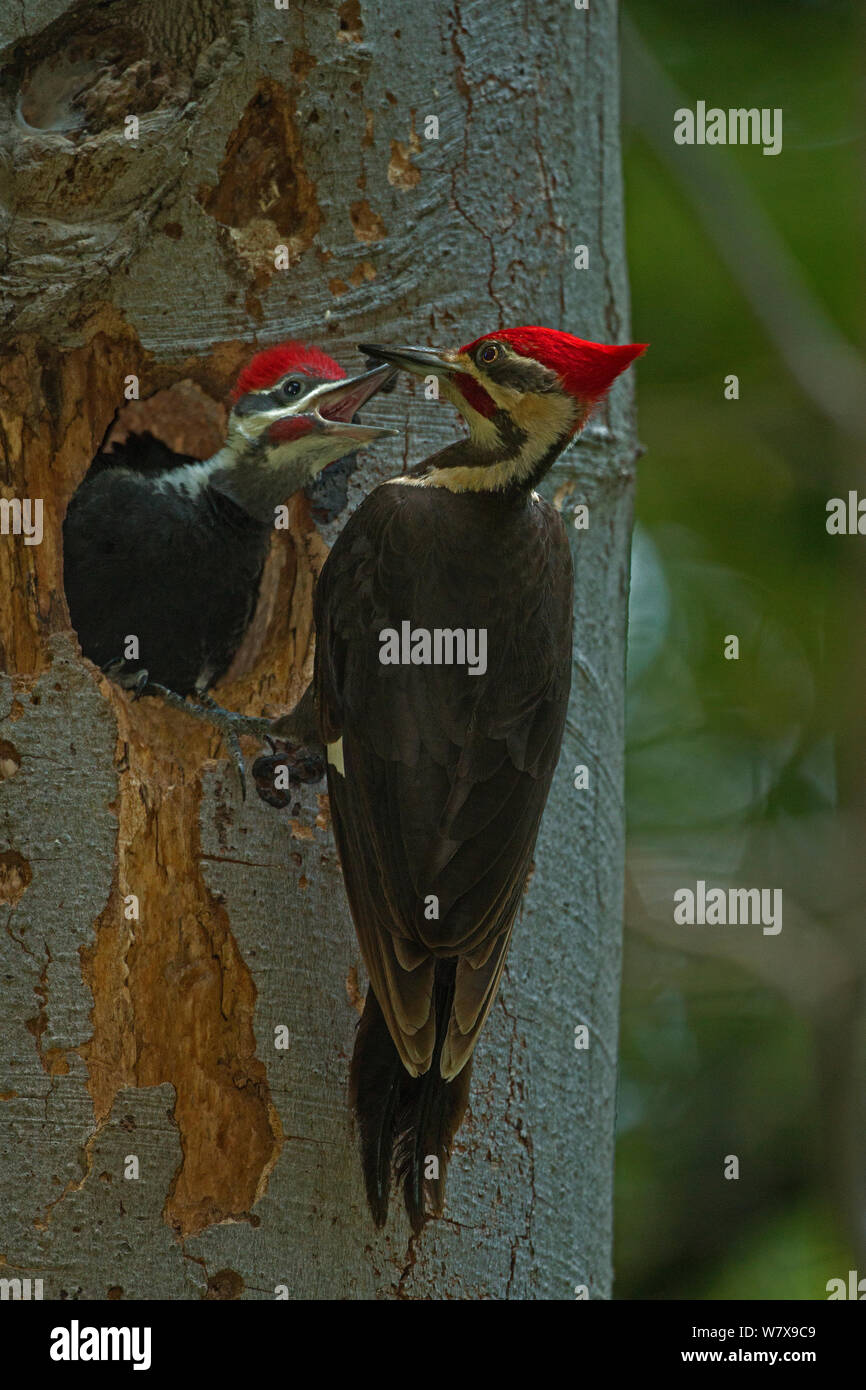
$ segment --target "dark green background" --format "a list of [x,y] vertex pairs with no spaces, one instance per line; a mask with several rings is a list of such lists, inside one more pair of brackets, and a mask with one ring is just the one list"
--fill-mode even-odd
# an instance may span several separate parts
[[[778,298],[770,275],[750,304],[738,267],[727,263],[705,227],[670,123],[669,151],[648,138],[660,88],[647,80],[625,32],[623,66],[625,181],[634,337],[652,343],[638,370],[639,478],[629,665],[628,766],[629,853],[617,1177],[616,1294],[618,1298],[826,1298],[826,1282],[857,1266],[865,1277],[866,949],[864,945],[864,537],[828,537],[825,527],[827,499],[866,486],[863,433],[845,427],[785,365],[783,337],[761,323],[760,303]],[[815,327],[800,325],[801,345],[821,360],[820,312],[858,352],[864,349],[864,171],[866,160],[862,5],[834,0],[751,0],[747,5],[690,0],[627,0],[623,18],[688,104],[783,108],[784,146],[775,159],[755,147],[705,148],[701,156],[724,201],[713,223],[724,243],[744,201],[770,222],[740,258],[776,261],[780,244],[793,256],[815,311]],[[782,934],[763,937],[759,927],[673,928],[673,892],[701,877],[712,883],[784,889]],[[724,636],[740,636],[740,661],[723,659]],[[740,1157],[739,1180],[722,1177],[727,1154]],[[724,377],[739,377],[740,400],[724,399]]]

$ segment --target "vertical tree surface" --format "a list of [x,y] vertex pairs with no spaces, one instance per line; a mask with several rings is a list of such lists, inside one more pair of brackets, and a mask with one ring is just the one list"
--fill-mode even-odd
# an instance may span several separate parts
[[[254,346],[302,335],[357,369],[357,339],[457,345],[496,327],[539,322],[610,342],[628,339],[618,137],[615,6],[320,1],[278,9],[271,0],[21,0],[0,18],[0,215],[4,268],[0,353],[1,497],[44,501],[42,541],[0,535],[0,922],[0,1277],[42,1278],[45,1297],[247,1297],[558,1298],[611,1293],[611,1193],[623,838],[622,769],[623,667],[634,446],[626,383],[619,383],[582,442],[557,464],[546,486],[570,524],[577,578],[574,688],[565,744],[500,995],[479,1045],[469,1113],[451,1166],[446,1216],[413,1240],[398,1201],[382,1234],[367,1213],[347,1105],[347,1066],[365,985],[321,788],[304,788],[287,812],[241,797],[223,747],[207,728],[149,698],[134,704],[80,657],[63,598],[61,524],[69,500],[135,376],[141,397],[122,417],[203,458],[219,444],[230,381]],[[321,530],[301,497],[292,500],[290,531],[276,532],[255,621],[218,698],[236,709],[277,714],[293,706],[312,672],[311,598],[316,575],[345,515]],[[348,501],[459,433],[454,413],[404,383],[367,412],[401,431],[363,459]],[[578,503],[588,505],[588,528],[571,526]]]

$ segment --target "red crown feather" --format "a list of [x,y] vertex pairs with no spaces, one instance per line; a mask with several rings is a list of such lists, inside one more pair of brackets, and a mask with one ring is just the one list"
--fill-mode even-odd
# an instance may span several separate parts
[[295,341],[291,341],[269,348],[257,354],[241,372],[232,393],[232,400],[237,400],[247,392],[264,390],[274,385],[288,373],[293,371],[317,378],[332,381],[343,379],[347,373],[332,358],[318,348]]
[[522,356],[533,359],[557,373],[567,391],[577,397],[596,400],[604,394],[618,375],[646,350],[648,344],[604,345],[581,339],[565,332],[539,327],[520,327],[487,334],[464,347],[462,352],[468,352],[480,342],[490,339],[505,341]]

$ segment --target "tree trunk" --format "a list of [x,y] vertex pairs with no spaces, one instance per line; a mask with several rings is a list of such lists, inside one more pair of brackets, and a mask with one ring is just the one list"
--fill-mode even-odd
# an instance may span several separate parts
[[[589,529],[571,527],[577,580],[574,688],[566,741],[499,998],[478,1047],[470,1108],[449,1173],[447,1214],[413,1241],[396,1196],[386,1231],[377,1235],[367,1213],[347,1105],[347,1066],[365,986],[321,788],[304,788],[287,813],[241,797],[224,750],[206,728],[148,698],[134,704],[80,656],[63,599],[61,526],[67,504],[135,376],[143,398],[126,412],[177,447],[206,456],[219,440],[230,382],[252,347],[298,335],[358,369],[357,339],[457,345],[495,327],[540,322],[611,342],[628,338],[619,158],[615,7],[506,3],[470,8],[393,0],[322,0],[285,9],[237,0],[21,1],[0,19],[6,77],[0,146],[0,215],[6,262],[0,338],[2,497],[44,501],[44,539],[0,535],[0,759],[3,1018],[0,1040],[0,1274],[42,1280],[45,1297],[569,1298],[610,1296],[612,1160],[623,849],[623,671],[634,443],[625,381],[579,446],[558,463],[547,485],[568,520],[587,502]],[[290,533],[276,532],[255,622],[217,698],[233,708],[275,714],[292,708],[312,673],[311,593],[326,552],[347,513],[320,530],[299,496]],[[374,410],[402,436],[369,454],[350,485],[349,508],[377,482],[457,435],[454,413],[401,385]],[[588,788],[575,789],[575,765],[589,767]],[[575,269],[576,245],[588,246],[589,268]]]

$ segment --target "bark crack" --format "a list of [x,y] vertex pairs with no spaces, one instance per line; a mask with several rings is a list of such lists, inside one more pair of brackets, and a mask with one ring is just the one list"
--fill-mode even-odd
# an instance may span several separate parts
[[463,23],[461,4],[456,0],[453,7],[454,25],[451,35],[451,44],[456,64],[456,86],[466,103],[466,115],[464,124],[462,160],[454,165],[451,174],[451,195],[454,207],[467,224],[476,232],[487,245],[490,256],[490,268],[487,280],[488,293],[497,310],[497,328],[504,328],[504,305],[496,292],[494,282],[497,270],[496,248],[494,239],[463,205],[457,191],[457,181],[461,172],[468,174],[470,130],[473,118],[474,106],[471,87],[466,76],[466,58],[457,34],[469,35]]

